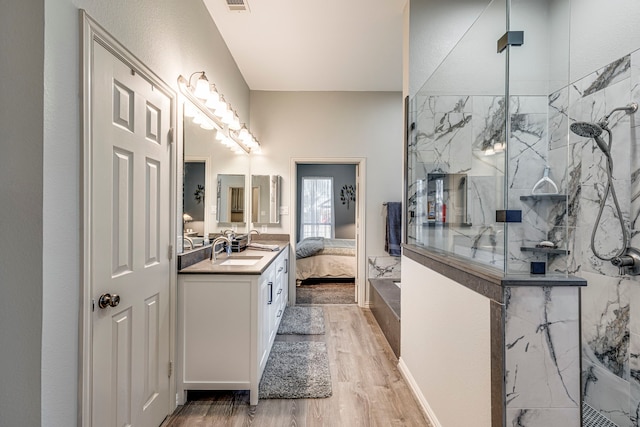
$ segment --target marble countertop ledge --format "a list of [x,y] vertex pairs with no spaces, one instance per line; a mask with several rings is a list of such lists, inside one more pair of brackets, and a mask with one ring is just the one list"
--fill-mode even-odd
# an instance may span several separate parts
[[233,252],[231,256],[235,258],[250,257],[263,257],[252,265],[220,265],[227,260],[227,255],[223,252],[219,254],[215,263],[208,259],[203,260],[182,269],[177,273],[182,274],[217,274],[240,275],[261,275],[271,263],[279,254],[285,250],[289,250],[289,246],[288,242],[277,240],[259,240],[263,244],[275,244],[280,246],[280,251],[270,251],[251,249],[247,249],[241,252]]
[[536,275],[528,274],[521,274],[505,275],[500,271],[476,262],[447,253],[421,247],[415,245],[403,244],[403,255],[443,275],[480,294],[502,304],[504,287],[529,286],[586,286],[587,282],[581,278],[569,275],[555,274]]

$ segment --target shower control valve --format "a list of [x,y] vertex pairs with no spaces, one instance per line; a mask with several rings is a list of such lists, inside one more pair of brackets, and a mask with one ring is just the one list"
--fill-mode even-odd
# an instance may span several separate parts
[[623,254],[612,259],[611,258],[611,263],[619,268],[619,274],[622,275],[628,274],[629,275],[640,275],[640,251],[632,247],[627,247]]

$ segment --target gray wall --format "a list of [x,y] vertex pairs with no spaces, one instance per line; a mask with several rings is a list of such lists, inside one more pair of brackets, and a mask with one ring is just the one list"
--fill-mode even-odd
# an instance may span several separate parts
[[[0,235],[3,243],[0,248],[0,341],[0,426],[40,426],[41,384],[43,251],[41,245],[43,230],[43,115],[44,1],[17,2],[9,0],[0,0],[0,92],[0,127],[2,134],[0,141]],[[71,380],[76,381],[76,371],[70,373]],[[68,306],[72,313],[76,306]]]
[[389,200],[398,200],[402,193],[402,97],[400,92],[285,92],[251,91],[251,109],[252,127],[261,138],[263,154],[259,156],[251,156],[251,174],[276,174],[282,176],[282,206],[289,208],[290,215],[282,215],[280,226],[269,226],[269,232],[293,233],[296,226],[292,205],[295,169],[292,165],[292,159],[299,159],[303,162],[313,161],[335,163],[332,159],[341,158],[364,158],[366,162],[366,171],[360,170],[360,184],[366,183],[366,218],[361,226],[366,239],[365,260],[367,256],[384,255],[384,219],[381,213],[382,203]]
[[297,204],[297,223],[295,234],[300,237],[302,189],[302,177],[333,177],[334,204],[335,222],[335,238],[355,239],[355,222],[356,206],[355,202],[350,202],[348,210],[346,204],[343,205],[341,201],[340,192],[344,185],[352,185],[355,189],[356,181],[356,165],[344,164],[299,164],[297,167],[297,187],[298,191]]
[[[79,315],[81,280],[81,159],[79,83],[80,79],[79,50],[80,42],[78,9],[84,9],[121,43],[177,91],[176,80],[179,74],[188,75],[194,71],[205,70],[210,81],[214,82],[242,118],[249,116],[249,89],[201,0],[174,1],[170,0],[45,0],[44,22],[36,17],[43,12],[37,12],[26,25],[12,33],[10,24],[7,36],[20,42],[20,51],[13,54],[10,61],[20,64],[22,56],[38,50],[38,41],[31,43],[32,35],[44,31],[44,118],[40,122],[36,116],[43,108],[26,108],[34,119],[29,119],[30,126],[44,122],[44,160],[41,168],[37,156],[15,176],[30,181],[43,170],[43,205],[39,206],[44,226],[37,238],[31,238],[30,233],[19,240],[14,239],[9,250],[15,250],[15,242],[42,242],[44,257],[40,292],[47,303],[40,307],[39,300],[21,287],[33,304],[24,304],[18,308],[23,316],[31,319],[22,326],[20,335],[14,330],[12,345],[24,335],[30,334],[29,327],[42,328],[42,351],[39,355],[28,353],[23,358],[37,357],[42,359],[41,384],[31,383],[42,397],[42,411],[27,399],[21,399],[21,404],[29,403],[30,417],[37,416],[49,427],[66,427],[75,425],[78,415]],[[5,380],[13,378],[12,367],[3,362],[0,374],[2,387],[10,387],[13,394],[19,381]],[[29,76],[30,71],[42,73],[41,63],[37,68],[22,67],[7,74],[12,76],[11,85],[17,76]],[[3,9],[14,9],[31,2],[9,2],[4,0]],[[27,259],[38,258],[36,247],[30,247]],[[30,103],[33,98],[16,96],[10,98]],[[25,110],[11,118],[28,117]],[[23,421],[12,425],[39,425]],[[23,317],[17,317],[12,324],[20,324]],[[2,339],[2,347],[9,344]],[[181,106],[176,113],[181,116]],[[180,126],[176,134],[182,134]]]

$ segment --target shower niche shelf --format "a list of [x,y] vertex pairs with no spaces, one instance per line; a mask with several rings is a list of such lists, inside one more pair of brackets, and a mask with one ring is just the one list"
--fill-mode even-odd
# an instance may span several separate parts
[[519,249],[523,252],[533,252],[549,254],[557,254],[561,255],[570,254],[570,251],[565,249],[559,248],[549,248],[529,247],[522,247]]
[[519,197],[521,201],[536,201],[545,200],[561,202],[566,200],[567,195],[563,194],[533,194],[529,195],[525,195]]

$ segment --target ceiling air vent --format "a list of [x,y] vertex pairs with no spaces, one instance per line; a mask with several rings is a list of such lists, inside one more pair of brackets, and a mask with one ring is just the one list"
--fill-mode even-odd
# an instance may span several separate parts
[[226,0],[226,3],[230,11],[248,11],[249,9],[248,5],[246,0]]

